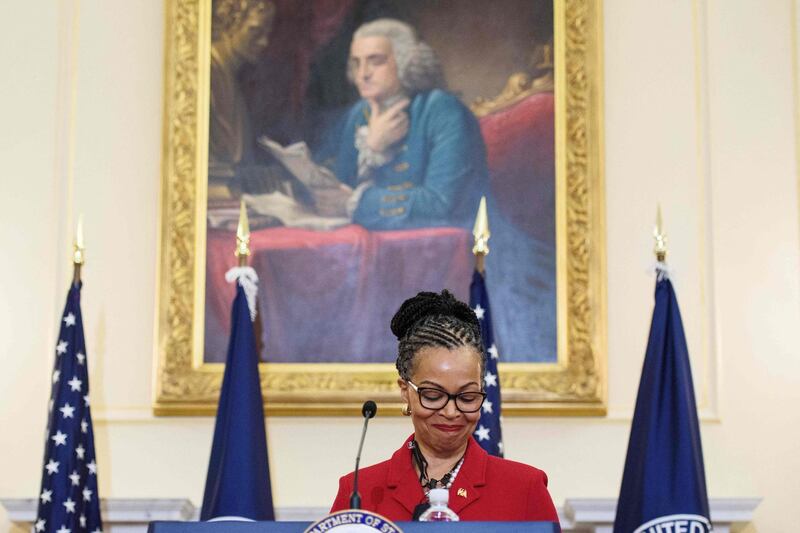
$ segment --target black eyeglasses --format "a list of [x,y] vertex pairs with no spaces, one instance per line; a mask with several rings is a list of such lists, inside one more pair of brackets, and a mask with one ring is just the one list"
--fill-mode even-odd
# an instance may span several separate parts
[[485,392],[471,391],[454,394],[450,394],[440,389],[436,388],[419,387],[407,379],[406,381],[418,394],[422,407],[432,410],[436,410],[443,409],[450,400],[454,400],[456,408],[463,413],[471,413],[479,411],[483,403],[486,396]]

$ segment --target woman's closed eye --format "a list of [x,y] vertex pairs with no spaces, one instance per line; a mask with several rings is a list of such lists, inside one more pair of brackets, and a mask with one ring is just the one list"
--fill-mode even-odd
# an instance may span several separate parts
[[434,401],[439,401],[448,395],[446,392],[434,389],[425,389],[421,391],[421,395],[425,400]]
[[466,403],[472,403],[482,401],[483,397],[481,393],[477,392],[465,392],[458,395],[459,400]]

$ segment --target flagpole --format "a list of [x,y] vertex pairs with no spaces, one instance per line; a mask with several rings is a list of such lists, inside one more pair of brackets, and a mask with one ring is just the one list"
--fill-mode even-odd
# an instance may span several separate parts
[[239,264],[225,275],[228,281],[236,283],[236,295],[233,302],[229,343],[217,412],[201,513],[201,520],[242,518],[252,520],[275,520],[271,486],[262,393],[258,365],[258,354],[262,352],[261,331],[257,302],[254,314],[251,302],[256,301],[257,277],[248,265],[250,234],[245,204],[241,201],[235,253]]
[[79,216],[76,230],[76,234],[73,245],[73,264],[74,268],[73,275],[73,284],[78,285],[81,281],[81,269],[85,259],[85,251],[83,231],[83,216],[82,212]]
[[249,247],[250,239],[249,221],[248,220],[247,212],[244,200],[241,200],[240,207],[240,214],[236,234],[237,244],[235,254],[238,259],[238,263],[240,267],[246,267],[248,264],[248,258],[251,252]]
[[503,448],[501,422],[501,402],[500,379],[498,368],[499,353],[495,343],[491,317],[491,307],[485,281],[485,257],[489,252],[488,241],[491,235],[490,231],[485,197],[482,197],[477,212],[473,232],[474,240],[473,253],[476,258],[475,270],[470,287],[470,305],[479,323],[485,356],[485,372],[482,383],[486,397],[482,405],[478,424],[473,434],[479,445],[489,454],[502,457],[504,452]]
[[88,363],[80,302],[81,280],[81,269],[85,259],[82,214],[78,219],[73,248],[73,280],[68,292],[58,334],[53,372],[41,488],[33,533],[102,532],[98,476],[91,414]]
[[485,272],[485,257],[489,252],[488,241],[491,235],[489,227],[485,196],[483,196],[480,202],[473,229],[474,243],[472,251],[476,258],[476,265],[475,269],[483,276]]
[[663,230],[662,214],[660,204],[657,205],[656,224],[653,231],[653,235],[655,240],[654,253],[659,264],[660,263],[665,263],[667,252],[667,241],[666,234]]
[[[237,228],[236,237],[237,244],[236,245],[235,255],[238,260],[238,266],[241,268],[248,266],[249,256],[251,255],[250,244],[250,236],[249,221],[246,206],[244,200],[240,201],[240,214]],[[258,303],[256,303],[256,317],[254,321],[254,331],[257,353],[262,353],[264,345],[263,340],[263,327],[259,317],[260,313]]]
[[688,349],[677,299],[666,267],[667,244],[660,207],[658,205],[654,230],[656,265],[655,304],[630,433],[614,523],[614,533],[629,533],[633,531],[677,531],[681,522],[685,531],[710,532],[711,527],[700,432]]

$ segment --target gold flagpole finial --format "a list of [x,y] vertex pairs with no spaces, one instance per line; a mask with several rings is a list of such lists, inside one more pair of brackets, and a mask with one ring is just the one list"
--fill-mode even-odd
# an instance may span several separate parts
[[246,207],[244,200],[241,200],[239,221],[236,234],[237,244],[235,254],[239,260],[239,266],[247,266],[247,259],[250,254],[249,244],[250,242],[250,233]]
[[667,239],[666,234],[663,230],[663,225],[660,204],[657,207],[656,224],[653,233],[655,241],[654,252],[658,262],[662,263],[665,262],[667,251]]
[[489,252],[488,241],[491,235],[489,226],[485,195],[481,199],[477,213],[473,230],[474,244],[472,251],[476,258],[476,269],[483,274],[484,268],[484,258]]
[[73,244],[73,262],[74,268],[73,283],[79,283],[80,281],[81,268],[85,261],[85,251],[83,231],[83,214],[81,213],[78,218],[75,237]]

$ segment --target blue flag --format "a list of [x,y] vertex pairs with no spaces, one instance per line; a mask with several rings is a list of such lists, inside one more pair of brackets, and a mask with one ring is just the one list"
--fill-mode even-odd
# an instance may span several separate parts
[[475,270],[470,287],[470,306],[475,312],[479,320],[484,347],[487,357],[487,362],[484,380],[487,396],[482,408],[479,422],[474,434],[480,446],[490,454],[501,457],[503,456],[503,447],[501,425],[501,398],[498,368],[498,361],[499,355],[494,339],[489,299],[483,276]]
[[710,532],[710,519],[698,419],[688,352],[678,305],[672,285],[664,270],[659,269],[655,295],[655,306],[630,437],[614,527],[614,533],[647,533],[658,531],[684,531],[688,533]]
[[89,396],[88,368],[80,303],[81,283],[76,283],[70,288],[62,317],[56,351],[51,391],[41,487],[36,521],[33,530],[38,533],[59,533],[100,532],[102,528],[98,489],[97,470]]
[[233,304],[230,340],[217,414],[211,454],[200,520],[227,517],[236,517],[257,520],[274,520],[264,416],[254,331],[245,291],[237,281],[237,293]]

